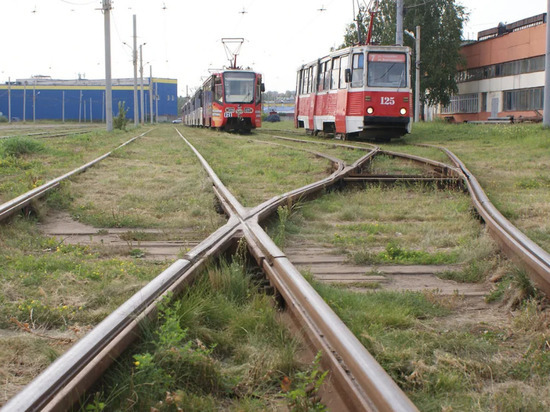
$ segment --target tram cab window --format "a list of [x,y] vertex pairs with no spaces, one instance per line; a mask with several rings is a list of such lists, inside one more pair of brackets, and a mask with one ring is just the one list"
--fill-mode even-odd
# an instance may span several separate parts
[[254,99],[255,74],[252,72],[240,72],[236,71],[234,72],[230,71],[224,73],[225,95],[225,103],[252,103]]
[[368,81],[368,86],[373,87],[384,87],[401,88],[407,86],[407,79],[406,56],[404,53],[369,53],[368,58],[368,73],[367,77]]
[[364,53],[354,53],[352,60],[352,72],[351,87],[363,87],[364,60]]

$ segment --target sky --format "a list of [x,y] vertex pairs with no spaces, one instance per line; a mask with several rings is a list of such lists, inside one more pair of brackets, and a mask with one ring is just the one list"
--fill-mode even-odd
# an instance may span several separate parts
[[[133,15],[136,16],[137,45],[142,45],[144,76],[148,76],[151,70],[154,77],[178,79],[178,95],[183,96],[197,88],[212,70],[227,66],[229,61],[221,38],[244,38],[237,60],[237,65],[251,68],[263,74],[266,90],[282,92],[295,89],[296,69],[302,64],[327,54],[331,48],[342,44],[346,27],[353,19],[354,0],[112,0],[113,8],[110,15],[112,78],[132,78]],[[0,30],[0,83],[40,75],[50,76],[55,79],[105,79],[105,23],[101,0],[0,0],[2,15]],[[475,39],[478,31],[497,26],[499,22],[508,23],[546,12],[547,0],[524,0],[519,8],[517,0],[456,0],[471,14],[464,30],[464,38]]]

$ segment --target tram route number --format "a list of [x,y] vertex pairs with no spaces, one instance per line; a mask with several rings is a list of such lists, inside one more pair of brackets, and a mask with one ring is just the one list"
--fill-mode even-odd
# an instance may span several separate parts
[[380,99],[381,101],[380,100],[381,105],[395,105],[395,98],[393,97],[382,96]]
[[225,118],[229,118],[233,117],[233,113],[229,112],[224,112],[224,116]]

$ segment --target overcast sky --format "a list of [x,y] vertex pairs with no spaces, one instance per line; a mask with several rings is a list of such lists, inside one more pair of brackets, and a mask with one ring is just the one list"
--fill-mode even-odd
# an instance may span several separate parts
[[[151,65],[154,77],[177,78],[180,95],[198,86],[211,68],[220,68],[228,64],[221,37],[241,37],[245,39],[237,63],[263,73],[267,90],[285,91],[294,89],[296,67],[325,54],[333,47],[342,43],[346,25],[353,20],[352,0],[156,0],[112,0],[111,24],[112,78],[133,77],[132,53],[133,35],[133,15],[137,15],[137,45],[146,43],[143,47],[144,74],[148,76]],[[80,76],[92,79],[105,78],[104,19],[101,9],[102,0],[2,0],[2,23],[0,27],[0,82],[39,75],[46,75],[59,79],[74,79]],[[519,7],[517,0],[458,0],[470,13],[470,20],[464,30],[465,38],[475,38],[478,31],[497,26],[499,22],[508,23],[545,12],[547,4],[546,0],[524,0]]]

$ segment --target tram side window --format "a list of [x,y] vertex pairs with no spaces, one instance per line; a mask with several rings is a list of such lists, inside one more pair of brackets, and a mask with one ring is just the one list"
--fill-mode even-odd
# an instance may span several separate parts
[[318,84],[317,91],[322,91],[324,90],[324,86],[325,74],[326,63],[321,63],[320,67],[319,76],[319,80]]
[[324,90],[328,90],[330,89],[331,77],[331,61],[328,61],[324,63]]
[[217,102],[221,103],[222,101],[223,92],[222,87],[221,78],[217,77],[214,80],[214,100]]
[[342,89],[347,88],[346,77],[346,70],[348,69],[348,65],[349,61],[348,56],[343,56],[341,57],[340,68],[341,66],[340,75],[340,83],[339,87]]
[[336,57],[338,58],[333,58],[332,63],[332,78],[330,88],[333,89],[337,89],[339,85],[340,71],[340,57]]
[[364,54],[360,53],[353,54],[352,77],[351,87],[363,87],[364,58]]
[[314,90],[315,86],[314,75],[315,75],[313,66],[312,68],[311,66],[308,71],[308,93],[312,93]]

